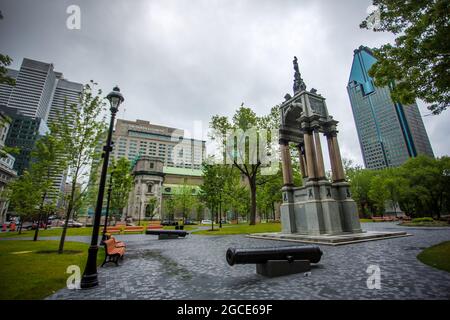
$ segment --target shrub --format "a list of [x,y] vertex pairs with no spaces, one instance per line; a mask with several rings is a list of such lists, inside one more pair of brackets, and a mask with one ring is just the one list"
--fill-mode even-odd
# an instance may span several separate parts
[[412,219],[412,221],[410,222],[415,223],[428,222],[432,222],[434,221],[433,218],[429,217],[422,217],[420,218],[416,218]]

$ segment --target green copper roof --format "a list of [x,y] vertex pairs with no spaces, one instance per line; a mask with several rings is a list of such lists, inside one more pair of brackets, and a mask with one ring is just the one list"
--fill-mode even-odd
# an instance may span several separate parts
[[189,176],[202,176],[202,170],[185,168],[168,167],[164,166],[163,169],[163,173],[168,174],[184,175]]

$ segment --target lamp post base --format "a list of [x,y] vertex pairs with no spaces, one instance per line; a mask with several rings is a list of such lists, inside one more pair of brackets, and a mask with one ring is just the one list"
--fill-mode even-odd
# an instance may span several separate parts
[[97,258],[98,246],[90,246],[88,252],[88,257],[86,267],[83,276],[81,280],[80,286],[82,289],[86,289],[95,287],[99,284],[97,274]]

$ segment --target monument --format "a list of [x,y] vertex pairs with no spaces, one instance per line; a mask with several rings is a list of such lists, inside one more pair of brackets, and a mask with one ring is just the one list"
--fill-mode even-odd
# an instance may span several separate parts
[[[338,122],[329,115],[325,99],[315,88],[308,91],[299,71],[297,58],[294,56],[294,97],[286,93],[285,100],[280,106],[281,120],[279,132],[279,139],[283,179],[281,214],[282,232],[249,235],[252,237],[281,240],[322,243],[335,245],[391,237],[407,236],[406,232],[365,232],[361,229],[356,202],[351,198],[350,186],[346,179],[337,138],[337,126]],[[294,143],[298,150],[300,170],[303,178],[303,186],[299,187],[294,186],[293,180],[290,143]],[[326,138],[331,167],[331,182],[326,178],[320,135],[324,134]]]

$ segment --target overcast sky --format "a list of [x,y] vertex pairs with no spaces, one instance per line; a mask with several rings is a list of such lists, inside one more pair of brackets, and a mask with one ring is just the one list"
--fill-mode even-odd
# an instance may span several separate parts
[[[343,156],[362,164],[362,158],[346,87],[353,57],[353,50],[362,45],[374,47],[393,40],[392,35],[359,29],[359,24],[364,17],[371,0],[315,1],[286,0],[280,1],[270,0],[159,0],[0,0],[0,9],[5,17],[0,22],[1,53],[10,55],[14,60],[12,67],[18,69],[24,57],[52,63],[69,80],[84,83],[94,78],[107,93],[115,84],[119,85],[126,100],[118,117],[131,120],[142,119],[154,123],[193,131],[194,121],[202,121],[206,131],[211,116],[217,114],[231,116],[243,101],[260,115],[268,113],[271,107],[283,101],[285,93],[292,93],[293,75],[292,58],[298,56],[301,74],[309,89],[313,87],[326,98],[330,114],[339,122],[339,140]],[[424,120],[435,154],[439,156],[449,154],[450,115],[448,111],[439,116],[425,116]],[[81,30],[70,30],[66,27],[67,7],[74,4],[81,8]],[[423,116],[429,113],[424,104],[418,103]]]

